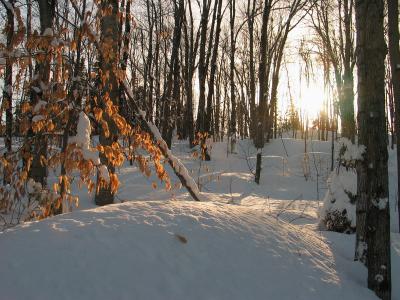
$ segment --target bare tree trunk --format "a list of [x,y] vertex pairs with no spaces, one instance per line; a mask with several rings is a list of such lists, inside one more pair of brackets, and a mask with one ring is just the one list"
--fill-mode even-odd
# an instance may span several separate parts
[[250,137],[254,139],[256,138],[257,126],[256,106],[255,102],[256,92],[255,66],[254,59],[254,28],[255,10],[256,0],[248,0],[247,8],[247,12],[249,37],[249,74],[250,80],[249,84],[250,96],[250,114],[251,118],[250,129]]
[[[393,92],[393,95],[395,107],[395,128],[396,138],[397,166],[398,174],[400,174],[400,152],[399,148],[400,142],[400,56],[399,41],[400,37],[399,32],[399,16],[398,18],[399,10],[398,5],[398,0],[388,0],[388,26],[389,48],[390,61]],[[397,198],[400,202],[400,176],[398,176],[398,191]],[[400,211],[399,213],[399,225],[400,223]]]
[[182,26],[184,11],[184,4],[183,0],[174,0],[174,14],[175,22],[173,38],[173,43],[170,64],[170,72],[168,75],[166,90],[162,98],[163,110],[163,123],[162,130],[163,136],[169,148],[171,148],[172,142],[172,135],[176,122],[176,107],[178,103],[180,95],[180,65],[179,56]]
[[[204,131],[208,134],[211,135],[212,115],[212,101],[214,94],[215,81],[215,77],[217,69],[217,62],[219,46],[220,34],[221,30],[222,14],[221,15],[222,7],[222,0],[218,0],[217,6],[216,25],[215,33],[215,37],[213,45],[213,49],[211,59],[211,65],[208,85],[207,104],[205,123]],[[212,40],[214,36],[210,36],[210,40]],[[208,151],[206,155],[209,155]]]
[[[195,68],[196,55],[198,46],[199,35],[197,34],[195,37],[193,25],[194,27],[193,15],[192,10],[191,3],[189,0],[188,5],[189,14],[189,18],[190,23],[188,25],[187,17],[184,26],[185,54],[185,81],[186,103],[185,120],[186,134],[189,139],[189,146],[192,148],[194,145],[194,128],[193,105],[193,79]],[[186,16],[184,14],[184,19]]]
[[[103,15],[100,23],[101,31],[100,46],[105,48],[111,54],[106,56],[100,55],[100,75],[106,76],[102,80],[102,98],[101,105],[105,107],[104,98],[107,94],[114,105],[118,105],[119,93],[119,86],[114,70],[119,64],[118,55],[119,26],[117,17],[119,9],[117,0],[103,0],[101,4],[103,9],[111,8],[111,14]],[[101,126],[100,130],[99,141],[102,146],[110,146],[118,140],[118,130],[116,126],[109,116],[105,116],[105,120],[108,124],[109,128],[109,135]],[[111,185],[107,184],[106,186],[100,186],[95,196],[95,203],[98,205],[106,205],[114,202],[114,195],[111,190]],[[107,166],[109,173],[115,173],[115,167],[107,158],[103,153],[100,153],[100,160],[102,164]]]
[[373,290],[382,299],[391,299],[390,230],[388,188],[388,156],[385,131],[385,93],[384,89],[386,48],[383,25],[384,5],[383,0],[372,0],[368,1],[356,0],[357,51],[358,83],[358,104],[359,144],[364,145],[366,149],[365,158],[358,164],[357,239],[356,257],[367,264],[368,270],[368,287]]
[[257,153],[256,168],[255,181],[258,185],[260,181],[261,172],[262,156],[262,150],[264,146],[265,113],[267,110],[267,93],[268,95],[266,80],[267,82],[267,73],[266,75],[267,68],[266,64],[267,64],[268,35],[268,28],[269,18],[271,10],[271,0],[265,0],[262,21],[260,48],[259,78],[259,103],[258,114],[257,135],[255,141],[255,145],[258,150]]
[[229,136],[231,143],[231,147],[230,152],[233,153],[235,152],[236,138],[236,110],[235,87],[235,78],[234,74],[235,70],[235,52],[236,44],[234,28],[235,24],[235,18],[236,4],[235,0],[230,0],[229,4],[230,6],[230,47],[231,45],[230,54],[230,90],[231,106],[230,131]]
[[206,49],[207,35],[209,12],[210,9],[207,0],[203,0],[201,20],[199,58],[198,74],[199,78],[199,93],[198,110],[196,124],[196,131],[202,133],[205,131],[205,104],[206,96],[205,98],[206,78],[207,74],[206,55]]
[[340,104],[342,119],[342,135],[350,139],[354,142],[356,133],[354,113],[354,89],[353,66],[353,51],[352,30],[353,0],[343,0],[344,22],[344,38],[343,63],[344,67],[342,91],[341,103]]

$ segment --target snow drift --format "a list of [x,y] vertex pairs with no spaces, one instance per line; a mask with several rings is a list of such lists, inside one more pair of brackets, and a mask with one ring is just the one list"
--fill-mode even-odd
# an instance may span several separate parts
[[[3,299],[213,299],[350,299],[356,298],[375,299],[372,293],[351,277],[336,271],[339,258],[333,255],[330,246],[318,232],[283,222],[259,210],[248,207],[224,204],[169,201],[134,202],[125,203],[62,215],[39,222],[28,223],[2,233],[0,241],[0,286]],[[353,264],[352,269],[363,268],[358,264]]]

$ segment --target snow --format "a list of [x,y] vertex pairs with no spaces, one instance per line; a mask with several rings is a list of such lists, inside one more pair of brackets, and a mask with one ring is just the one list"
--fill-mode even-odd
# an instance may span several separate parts
[[364,145],[357,145],[352,143],[348,138],[343,138],[343,137],[339,139],[339,147],[344,147],[345,149],[344,153],[342,158],[347,161],[363,160],[362,159],[365,152],[366,148]]
[[54,35],[53,30],[52,28],[46,28],[43,33],[43,36],[50,36],[50,37]]
[[99,176],[107,182],[110,182],[110,178],[108,170],[106,166],[105,165],[101,165],[99,168]]
[[38,87],[34,86],[32,86],[32,90],[33,89],[35,93],[40,93],[41,91],[42,90]]
[[[99,165],[100,161],[98,151],[94,149],[92,149],[91,144],[91,126],[89,117],[83,112],[80,112],[77,127],[77,132],[76,136],[69,137],[68,142],[70,144],[75,144],[81,148],[83,157],[86,160],[92,160],[95,165]],[[103,169],[107,167],[101,165],[100,169],[102,176],[104,179],[108,178],[108,171]],[[105,175],[107,172],[107,176]]]
[[[180,201],[151,201],[125,203],[60,216],[40,222],[33,222],[2,234],[2,248],[0,278],[2,285],[2,296],[6,299],[226,299],[319,299],[331,299],[346,298],[375,299],[372,293],[344,274],[339,274],[334,268],[342,262],[335,256],[326,240],[315,231],[297,228],[264,214],[255,208],[223,204]],[[362,265],[352,262],[352,267],[364,275]]]
[[15,14],[14,8],[12,4],[8,1],[4,0],[6,1],[2,1],[2,5],[3,3],[6,7],[6,9],[11,11],[13,15],[14,14]]
[[[47,104],[48,103],[42,100],[39,100],[37,104],[34,106],[33,111],[34,113],[38,113],[43,109],[46,107]],[[39,88],[35,87],[34,86],[34,90],[37,91],[37,90],[42,91]]]
[[32,117],[32,121],[35,122],[37,122],[45,119],[46,118],[42,115],[36,115]]
[[[353,174],[340,171],[335,181],[330,170],[331,142],[307,141],[308,160],[304,154],[304,140],[285,138],[270,141],[262,150],[262,169],[260,185],[254,183],[255,156],[257,151],[250,140],[237,140],[237,154],[227,154],[227,142],[212,143],[211,162],[206,162],[194,157],[186,141],[174,141],[171,151],[184,167],[208,202],[191,202],[187,190],[181,189],[179,179],[175,176],[170,166],[165,167],[171,178],[172,191],[165,191],[161,185],[154,189],[150,183],[159,181],[155,173],[147,178],[140,173],[139,166],[126,164],[116,169],[121,185],[115,197],[117,204],[104,207],[95,207],[93,199],[94,194],[77,188],[77,179],[72,182],[71,192],[80,196],[80,208],[73,208],[73,212],[37,222],[25,223],[0,234],[0,289],[0,299],[223,299],[378,299],[367,288],[367,272],[362,264],[354,261],[355,236],[319,230],[319,214],[324,204],[320,201],[329,190],[340,194],[344,187],[354,192],[355,184]],[[397,179],[395,150],[389,150],[389,176],[392,241],[392,277],[395,284],[400,276],[400,237],[395,199]],[[87,123],[77,133],[83,143],[87,138]],[[400,300],[400,285],[393,284],[393,300]],[[49,182],[58,181],[58,174],[50,171]]]
[[42,188],[42,187],[41,183],[37,182],[36,182],[31,178],[30,178],[27,183],[27,190],[28,194],[32,194],[41,190]]
[[[184,180],[186,185],[186,188],[189,189],[193,197],[200,201],[206,199],[201,195],[196,183],[190,175],[183,163],[175,156],[172,153],[168,148],[157,127],[150,121],[146,121],[146,114],[142,109],[138,108],[137,114],[145,121],[155,139],[159,144],[164,151],[164,155],[171,163],[173,169],[175,173],[180,175]],[[134,101],[135,98],[126,78],[122,83],[127,94],[131,101]],[[100,50],[99,43],[99,37],[88,26],[89,33],[94,37],[97,49]]]
[[320,212],[320,219],[324,220],[329,212],[337,211],[341,212],[346,211],[346,215],[351,224],[353,228],[356,226],[356,210],[355,203],[351,203],[351,199],[349,197],[349,192],[352,196],[357,194],[357,176],[356,171],[351,169],[347,170],[343,167],[341,167],[337,170],[334,170],[329,178],[327,182],[328,190],[323,201],[323,205]]
[[388,198],[382,198],[378,199],[372,199],[372,204],[376,207],[380,209],[378,210],[382,210],[386,209],[388,202]]
[[[168,146],[162,137],[157,127],[150,121],[146,121],[147,125],[153,136],[155,140],[163,151],[164,156],[170,161],[175,173],[180,174],[184,180],[187,188],[193,193],[196,200],[200,201],[206,199],[201,195],[196,183],[190,175],[187,169],[183,163],[176,157],[168,147]],[[127,79],[123,83],[125,90],[132,101],[134,98],[133,93],[128,84]],[[138,109],[138,113],[142,120],[146,120],[146,113],[142,110]]]

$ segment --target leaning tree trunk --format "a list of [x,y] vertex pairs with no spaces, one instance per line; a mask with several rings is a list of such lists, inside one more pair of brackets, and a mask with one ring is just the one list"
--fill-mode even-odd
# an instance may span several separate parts
[[[395,107],[395,126],[397,150],[397,166],[398,174],[400,174],[400,149],[399,151],[400,139],[400,56],[399,41],[400,37],[399,32],[399,26],[398,28],[399,20],[398,15],[399,11],[398,6],[398,0],[388,0],[388,12],[389,50],[391,70],[391,74],[393,90],[393,95]],[[400,183],[400,176],[398,176],[398,198],[400,202],[400,195],[399,191]],[[400,223],[400,212],[399,214],[399,225]]]
[[[107,94],[114,105],[118,105],[119,93],[119,87],[117,78],[114,71],[119,62],[118,57],[118,49],[119,27],[117,15],[118,15],[118,0],[104,0],[101,4],[103,8],[111,7],[111,13],[102,16],[100,25],[101,29],[100,47],[103,51],[100,55],[100,69],[102,93],[102,99],[101,104],[105,109],[105,99]],[[109,135],[100,125],[99,143],[104,146],[110,146],[118,140],[118,130],[115,124],[110,118],[109,116],[105,116],[105,120],[108,124],[109,128]],[[106,205],[114,202],[114,195],[111,190],[110,182],[108,185],[101,185],[98,189],[98,191],[95,196],[95,203],[98,205]],[[115,167],[107,158],[103,153],[99,153],[101,163],[107,166],[108,170],[111,174],[115,173]],[[102,53],[107,51],[108,55],[102,55]]]
[[365,262],[368,268],[368,287],[373,290],[381,299],[390,299],[391,295],[390,231],[388,193],[388,156],[385,131],[385,93],[384,89],[385,79],[385,63],[386,49],[383,24],[384,6],[383,0],[356,0],[357,49],[358,85],[358,106],[359,144],[366,146],[366,152],[358,167],[357,236],[357,258]]

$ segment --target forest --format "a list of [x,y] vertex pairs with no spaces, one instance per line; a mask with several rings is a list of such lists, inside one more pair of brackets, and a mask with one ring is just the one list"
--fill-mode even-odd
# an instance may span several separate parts
[[400,65],[399,0],[4,0],[0,1],[0,299],[339,299],[400,299],[400,205],[399,186],[400,154],[397,145],[400,140]]

